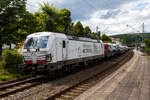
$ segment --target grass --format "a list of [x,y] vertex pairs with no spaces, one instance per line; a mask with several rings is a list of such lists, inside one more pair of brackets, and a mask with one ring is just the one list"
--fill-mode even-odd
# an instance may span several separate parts
[[146,48],[146,52],[148,56],[149,55],[150,57],[150,48]]
[[0,58],[0,82],[1,82],[5,81],[10,80],[21,77],[22,75],[23,77],[23,73],[19,72],[19,69],[16,67],[11,68],[7,68],[3,67],[2,61]]
[[146,51],[150,51],[150,48],[146,48]]

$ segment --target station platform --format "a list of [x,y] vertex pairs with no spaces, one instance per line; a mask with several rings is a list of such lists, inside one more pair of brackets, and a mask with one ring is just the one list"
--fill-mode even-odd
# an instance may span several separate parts
[[134,51],[134,56],[131,60],[121,67],[115,72],[110,75],[106,78],[91,88],[86,91],[75,99],[76,100],[150,100],[150,59],[146,56],[144,56],[141,52],[137,51]]

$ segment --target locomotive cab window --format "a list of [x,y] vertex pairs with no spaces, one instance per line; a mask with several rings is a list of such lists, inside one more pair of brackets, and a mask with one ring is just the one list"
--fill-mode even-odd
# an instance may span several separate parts
[[67,47],[66,46],[64,39],[63,42],[63,48]]

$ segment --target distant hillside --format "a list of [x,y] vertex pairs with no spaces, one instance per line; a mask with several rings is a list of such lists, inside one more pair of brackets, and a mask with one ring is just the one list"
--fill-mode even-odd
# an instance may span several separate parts
[[150,38],[150,33],[135,33],[131,34],[132,33],[128,34],[123,34],[111,36],[109,37],[116,38],[120,38],[121,39],[123,44],[128,45],[133,45],[141,43],[144,39]]
[[135,37],[139,36],[150,37],[150,33],[130,33],[128,34],[120,34],[111,36],[109,37],[118,38],[122,38],[127,36],[128,38],[128,36]]

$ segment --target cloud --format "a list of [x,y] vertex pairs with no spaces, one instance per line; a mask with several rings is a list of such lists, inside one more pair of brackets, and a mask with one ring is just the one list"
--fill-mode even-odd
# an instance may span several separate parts
[[107,13],[103,15],[99,18],[107,19],[110,18],[114,18],[121,12],[120,9],[116,9],[118,10],[110,10],[106,12]]
[[72,14],[73,21],[74,20],[86,20],[90,18],[90,15],[96,11],[103,10],[112,10],[117,8],[124,4],[135,1],[137,0],[100,0],[102,1],[98,0],[83,0],[85,1],[79,0],[70,0],[70,2],[67,1],[69,0],[64,0],[64,4],[63,2],[62,7],[65,7],[71,10]]
[[135,7],[134,6],[132,10],[137,10],[141,11],[144,10],[145,6],[146,8],[146,5],[150,4],[148,2],[137,4]]
[[39,8],[38,3],[47,2],[51,3],[49,4],[53,4],[57,7],[55,8],[68,8],[70,11],[71,9],[72,15],[73,20],[78,20],[89,19],[90,17],[89,15],[95,11],[98,10],[111,9],[115,9],[120,6],[126,3],[136,1],[134,0],[100,0],[102,1],[97,0],[91,1],[92,0],[87,0],[81,1],[83,0],[37,0],[39,1],[35,0],[29,0],[27,1],[29,5],[30,4],[37,6],[32,9],[32,7],[31,6],[27,6],[27,7],[32,13],[35,9],[36,10]]
[[[50,3],[48,4],[54,4],[55,7],[59,9],[64,8],[66,8],[70,10],[72,14],[72,16],[71,16],[74,22],[77,22],[79,19],[85,27],[87,25],[91,27],[92,31],[95,31],[97,25],[98,26],[99,26],[101,31],[108,34],[117,33],[124,33],[133,32],[142,31],[141,26],[144,21],[145,25],[145,31],[149,32],[150,30],[150,1],[146,0],[84,0],[40,0],[31,0],[30,1],[28,0],[28,2],[27,9],[31,12],[33,12],[38,11],[39,7],[38,3],[42,3],[44,1],[46,2],[47,1]],[[133,28],[126,27],[127,24]],[[29,6],[32,5],[34,6]]]
[[[145,30],[146,32],[150,32],[150,11],[150,3],[147,3],[143,9],[144,10],[133,10],[133,7],[135,7],[139,4],[145,3],[148,0],[143,0],[142,2],[140,1],[127,3],[115,9],[109,9],[101,10],[101,14],[95,11],[92,15],[90,19],[82,22],[85,25],[83,26],[90,25],[91,25],[92,30],[96,31],[95,30],[95,27],[98,26],[102,28],[98,30],[101,30],[103,32],[104,28],[102,27],[108,27],[107,31],[104,32],[105,33],[109,34],[122,33],[138,32],[140,31],[141,33],[142,29],[142,24],[144,21],[145,25]],[[126,27],[127,23],[129,26],[130,27]]]

